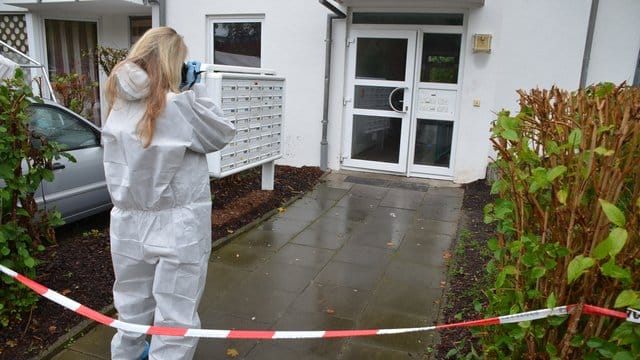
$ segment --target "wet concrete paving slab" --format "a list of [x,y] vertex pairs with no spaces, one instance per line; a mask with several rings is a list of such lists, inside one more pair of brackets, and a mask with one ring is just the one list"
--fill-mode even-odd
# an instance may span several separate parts
[[[237,358],[244,358],[254,348],[258,345],[259,341],[255,340],[233,339],[200,339],[194,359],[229,359],[228,351],[238,354]],[[241,329],[270,330],[270,323],[261,322],[245,317],[231,315],[225,312],[213,309],[200,310],[203,328],[218,329]]]
[[335,255],[335,251],[314,247],[289,243],[274,255],[270,260],[271,262],[276,263],[295,265],[317,268],[322,269],[331,259]]
[[336,285],[354,288],[358,289],[371,290],[375,289],[380,278],[384,271],[384,269],[377,266],[371,265],[370,266],[344,262],[336,261],[332,261],[325,267],[317,277],[315,281],[324,284]]
[[[368,306],[358,321],[357,326],[364,329],[399,328],[404,328],[423,327],[432,325],[433,318],[426,316],[419,316],[378,306]],[[352,342],[382,347],[393,350],[413,353],[415,355],[425,352],[426,348],[431,345],[432,335],[428,332],[417,332],[392,335],[362,337],[354,338]]]
[[[458,231],[463,191],[449,183],[360,173],[356,176],[332,173],[317,187],[265,222],[236,237],[213,251],[205,290],[200,309],[203,328],[254,330],[317,330],[366,329],[429,326],[437,321],[442,299],[449,248]],[[427,359],[437,338],[436,333],[421,333],[330,339],[278,340],[247,340],[201,339],[194,359],[229,359],[231,354],[240,359]],[[56,360],[79,359],[108,359],[112,329],[99,326],[57,355]]]
[[334,250],[342,247],[350,235],[348,233],[324,231],[319,231],[310,228],[302,232],[290,241],[294,244],[303,245],[324,249]]
[[292,304],[292,310],[303,312],[316,312],[331,315],[335,317],[352,320],[356,320],[370,299],[372,291],[328,284],[314,283],[308,286]]

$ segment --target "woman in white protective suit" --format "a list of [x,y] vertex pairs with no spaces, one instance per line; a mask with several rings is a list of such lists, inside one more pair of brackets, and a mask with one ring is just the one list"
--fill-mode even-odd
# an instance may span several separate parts
[[[210,99],[200,96],[205,93],[204,85],[196,83],[192,90],[180,91],[181,72],[187,49],[180,35],[168,26],[150,29],[134,45],[126,59],[114,68],[106,83],[109,114],[103,130],[104,162],[106,180],[113,204],[110,228],[112,260],[115,274],[114,303],[121,321],[146,325],[195,328],[201,327],[197,310],[204,288],[208,261],[211,250],[211,193],[205,154],[221,149],[233,138],[234,127]],[[149,349],[143,334],[118,331],[111,343],[112,359],[139,359],[145,357],[168,360],[192,359],[197,343],[197,338],[154,336]],[[192,62],[189,68],[191,78],[198,76]]]

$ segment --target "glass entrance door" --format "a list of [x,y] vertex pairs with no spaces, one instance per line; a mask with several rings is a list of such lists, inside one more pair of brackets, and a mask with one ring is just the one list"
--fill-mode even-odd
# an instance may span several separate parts
[[452,174],[455,141],[462,29],[443,29],[437,26],[423,26],[412,30],[352,30],[347,52],[348,57],[345,123],[343,161],[345,167],[401,173],[411,176],[450,178]]
[[416,31],[393,30],[388,31],[354,30],[352,33],[353,39],[348,48],[349,85],[345,102],[347,109],[343,162],[344,166],[394,172],[405,172],[406,170],[414,77],[416,41]]
[[460,56],[462,33],[441,33],[426,30],[420,34],[419,49],[417,58],[419,64],[416,77],[415,96],[411,136],[411,145],[408,174],[412,175],[432,177],[452,177],[452,161],[455,148],[455,126],[459,81]]

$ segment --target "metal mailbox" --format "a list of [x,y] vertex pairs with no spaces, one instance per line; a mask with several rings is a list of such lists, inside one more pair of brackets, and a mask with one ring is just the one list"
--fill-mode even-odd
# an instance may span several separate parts
[[284,108],[285,79],[271,75],[221,72],[211,72],[207,71],[204,75],[205,84],[209,95],[223,111],[225,116],[236,126],[236,134],[233,140],[224,148],[216,152],[207,154],[207,158],[210,176],[221,178],[262,164],[262,189],[273,190],[274,161],[282,156]]

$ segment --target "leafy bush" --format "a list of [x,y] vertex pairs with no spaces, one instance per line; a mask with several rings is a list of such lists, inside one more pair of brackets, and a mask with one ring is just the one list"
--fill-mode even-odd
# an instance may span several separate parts
[[[17,69],[15,78],[4,81],[0,86],[0,264],[33,278],[37,261],[32,255],[43,248],[44,244],[55,241],[53,227],[62,223],[59,213],[46,213],[38,209],[34,195],[42,180],[53,181],[53,173],[50,169],[51,161],[62,156],[72,159],[69,155],[62,152],[56,144],[48,143],[44,137],[30,133],[27,108],[34,99],[30,86],[26,83],[21,69]],[[7,276],[1,275],[4,286],[0,287],[0,324],[5,327],[13,317],[19,318],[21,313],[30,309],[37,300],[36,294]]]
[[83,56],[93,57],[107,75],[109,75],[114,66],[121,61],[125,59],[128,53],[128,49],[122,49],[106,47],[99,45],[94,50],[83,53]]
[[581,305],[588,304],[608,308],[640,307],[640,172],[640,89],[623,85],[602,84],[572,93],[556,89],[519,92],[521,111],[513,117],[507,112],[500,113],[493,129],[492,142],[499,156],[493,164],[499,175],[491,190],[501,198],[485,207],[485,221],[497,223],[497,237],[489,241],[494,257],[489,266],[496,285],[489,293],[490,304],[486,310],[490,316],[547,308],[568,304],[579,304],[570,316],[550,318],[546,320],[484,328],[484,351],[487,358],[571,359],[591,359],[602,358],[631,359],[640,352],[640,327],[614,318],[584,315]]
[[53,89],[57,96],[58,100],[62,105],[83,116],[88,119],[92,119],[96,101],[96,91],[99,82],[91,81],[88,76],[83,74],[71,73],[72,74],[53,75],[51,84]]

